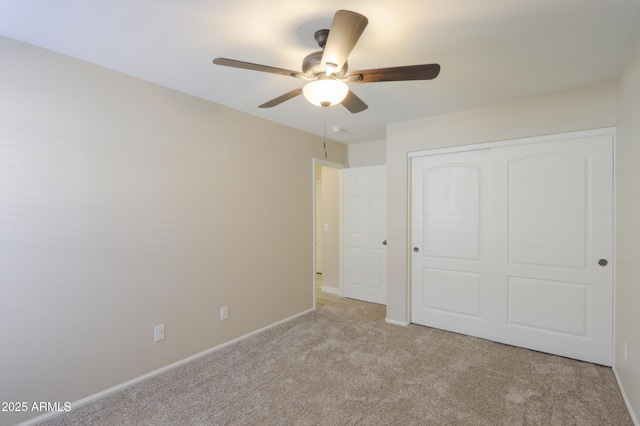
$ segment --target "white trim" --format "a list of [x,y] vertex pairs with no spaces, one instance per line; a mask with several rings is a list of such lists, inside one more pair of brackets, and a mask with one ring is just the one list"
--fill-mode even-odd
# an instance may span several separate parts
[[[315,309],[309,309],[299,313],[226,342],[158,369],[128,381],[82,399],[71,403],[72,410],[73,410],[141,382],[189,363],[195,360],[213,353],[221,349],[253,336],[269,329],[297,318],[313,311]],[[17,425],[18,426],[30,426],[58,416],[65,412],[51,412],[28,420]]]
[[616,130],[614,129],[612,137],[613,139],[612,147],[613,151],[612,155],[613,161],[613,181],[612,208],[613,216],[612,231],[613,235],[612,248],[612,313],[612,338],[611,347],[612,367],[615,371],[617,350],[616,352],[617,332],[616,333],[617,318],[617,302],[616,304],[617,296],[617,222],[617,158],[616,153],[617,153]]
[[387,318],[385,318],[385,322],[394,325],[407,327],[411,324],[409,322],[403,321],[399,321]]
[[349,164],[335,162],[314,157],[313,162],[314,166],[316,165],[320,165],[334,168],[339,169],[349,168]]
[[416,157],[458,152],[465,152],[486,149],[545,142],[560,140],[615,134],[616,128],[614,127],[603,128],[579,131],[561,133],[530,137],[517,138],[505,140],[480,143],[441,148],[426,150],[408,152],[407,154],[409,159]]
[[[338,239],[339,237],[338,247],[339,251],[338,262],[338,290],[337,294],[341,297],[344,297],[344,264],[343,260],[344,250],[344,203],[343,199],[344,193],[344,186],[343,172],[341,171],[338,175],[338,204],[339,214],[338,218],[339,224],[339,232]],[[341,170],[345,170],[347,167]]]
[[615,369],[615,365],[612,369],[617,382],[624,401],[629,412],[631,418],[635,426],[640,426],[640,422],[633,409],[624,388],[616,368]]
[[407,324],[411,324],[412,314],[411,306],[412,302],[411,298],[412,294],[412,266],[411,261],[412,257],[411,253],[412,233],[412,159],[409,155],[405,169],[407,173],[405,178],[407,183],[407,206],[406,217],[407,221],[406,232],[406,258],[407,260],[405,265],[407,278],[405,291],[406,293],[406,303],[405,308],[406,312],[405,319]]

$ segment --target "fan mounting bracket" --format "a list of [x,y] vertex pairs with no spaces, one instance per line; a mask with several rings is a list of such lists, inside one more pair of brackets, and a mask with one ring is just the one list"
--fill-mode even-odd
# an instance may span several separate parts
[[314,34],[314,38],[318,44],[320,48],[324,49],[329,33],[329,29],[323,29],[316,31]]

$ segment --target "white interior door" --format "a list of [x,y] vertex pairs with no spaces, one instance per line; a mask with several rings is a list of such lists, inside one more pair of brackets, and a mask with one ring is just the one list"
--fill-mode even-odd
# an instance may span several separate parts
[[495,248],[496,272],[502,290],[506,292],[506,322],[501,332],[511,343],[561,355],[607,365],[612,363],[613,295],[613,148],[612,135],[606,135],[506,148],[495,151],[496,169],[500,176],[496,181],[499,202],[495,205],[506,217],[497,231]]
[[501,342],[611,366],[612,331],[613,175],[613,155],[612,134],[576,137],[563,136],[556,141],[501,147],[480,151],[445,154],[414,158],[412,162],[412,243],[417,250],[412,257],[412,322],[491,339]]
[[493,311],[486,306],[490,301],[485,294],[492,290],[491,275],[493,267],[488,235],[490,225],[490,150],[475,151],[414,158],[412,162],[412,317],[413,322],[472,335],[482,335],[486,328],[482,320],[489,321]]
[[372,166],[368,167],[343,169],[343,268],[344,296],[375,303],[386,304],[386,166]]

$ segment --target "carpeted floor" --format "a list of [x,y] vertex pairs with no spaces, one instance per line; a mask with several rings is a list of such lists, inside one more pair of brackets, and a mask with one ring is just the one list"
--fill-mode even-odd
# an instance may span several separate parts
[[385,307],[337,297],[315,311],[220,350],[212,354],[57,417],[44,424],[51,425],[404,425],[613,425],[618,426],[633,425],[610,368],[567,359],[420,326],[400,327],[384,323]]

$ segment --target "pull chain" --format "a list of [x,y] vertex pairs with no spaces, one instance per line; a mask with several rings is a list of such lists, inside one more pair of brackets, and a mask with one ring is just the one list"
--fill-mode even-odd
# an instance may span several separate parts
[[326,144],[327,116],[327,107],[323,107],[323,142],[324,158],[327,159],[328,155],[327,151]]

